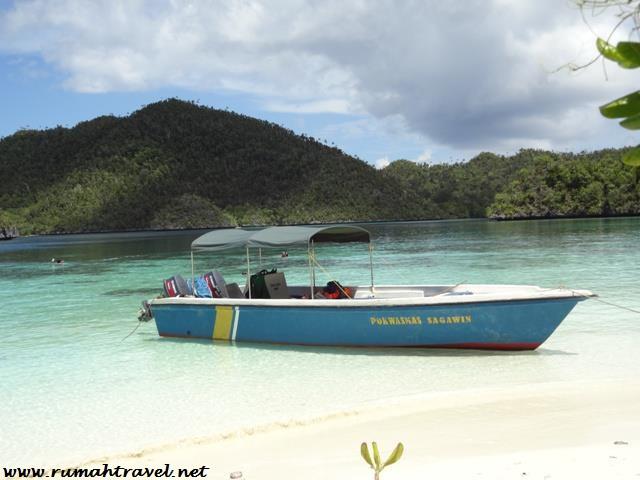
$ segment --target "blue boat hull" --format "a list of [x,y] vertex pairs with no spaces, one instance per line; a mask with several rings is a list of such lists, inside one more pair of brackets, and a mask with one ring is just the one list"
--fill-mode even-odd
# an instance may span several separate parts
[[581,298],[575,297],[528,300],[517,300],[438,305],[370,306],[326,306],[224,305],[189,303],[158,303],[151,306],[159,335],[166,337],[199,338],[243,342],[259,342],[281,344],[326,346],[466,348],[501,350],[531,350],[536,348],[550,336]]

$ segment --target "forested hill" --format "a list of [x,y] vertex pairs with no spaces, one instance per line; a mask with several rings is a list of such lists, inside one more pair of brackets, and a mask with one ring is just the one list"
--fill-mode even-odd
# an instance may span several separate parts
[[621,159],[624,149],[607,149],[579,154],[550,152],[535,150],[523,150],[512,156],[498,156],[488,153],[482,153],[468,162],[449,165],[420,165],[407,161],[395,161],[382,172],[386,177],[401,183],[404,189],[409,189],[419,196],[422,210],[437,218],[490,217],[500,219],[516,219],[629,215],[640,215],[640,186],[638,169],[623,164]]
[[305,136],[301,136],[271,123],[225,111],[208,108],[177,100],[168,100],[150,105],[125,118],[103,117],[81,123],[70,129],[60,127],[43,131],[21,131],[0,141],[0,204],[6,223],[18,224],[21,232],[57,232],[189,227],[257,223],[265,224],[393,218],[397,215],[417,217],[420,212],[411,212],[393,200],[400,191],[395,182],[389,182],[370,165]]
[[303,137],[270,122],[173,99],[147,106],[127,117],[102,117],[67,128],[59,127],[42,131],[24,130],[0,140],[0,226],[18,227],[22,234],[35,233],[203,227],[243,224],[270,224],[376,220],[482,217],[488,213],[502,218],[537,216],[638,214],[640,210],[638,183],[634,171],[620,162],[620,151],[612,150],[575,155],[525,150],[509,157],[484,153],[467,162],[450,165],[419,165],[402,159],[381,170],[308,137]]

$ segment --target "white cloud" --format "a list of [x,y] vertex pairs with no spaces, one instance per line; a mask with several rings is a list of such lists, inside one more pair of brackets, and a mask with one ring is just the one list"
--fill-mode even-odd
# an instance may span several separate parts
[[375,161],[375,167],[378,169],[382,169],[386,167],[391,163],[388,157],[382,157],[384,158],[380,158]]
[[[594,38],[576,8],[555,0],[492,0],[400,2],[385,0],[373,4],[364,0],[312,2],[301,0],[202,0],[194,3],[186,0],[26,0],[0,12],[0,51],[11,54],[35,54],[66,75],[65,87],[80,92],[137,91],[163,87],[240,92],[258,97],[266,109],[279,112],[364,114],[400,127],[404,135],[414,131],[425,142],[467,151],[485,149],[497,151],[528,146],[561,148],[583,143],[587,135],[600,135],[605,143],[611,129],[598,118],[596,105],[632,90],[638,73],[621,72],[612,65],[609,82],[605,84],[601,69],[596,67],[576,74],[551,72],[566,62],[587,62],[594,53]],[[588,18],[594,29],[605,36],[615,16],[605,14]]]
[[430,162],[432,157],[432,153],[431,149],[426,149],[416,158],[415,162],[418,163],[428,163]]
[[283,101],[267,101],[264,105],[264,109],[275,112],[298,113],[333,113],[344,114],[351,113],[349,103],[343,99],[327,99],[308,102],[296,103],[291,103]]

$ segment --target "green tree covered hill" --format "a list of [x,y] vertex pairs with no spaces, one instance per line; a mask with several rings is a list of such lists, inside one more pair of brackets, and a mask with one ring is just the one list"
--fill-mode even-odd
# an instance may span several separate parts
[[270,224],[377,220],[482,217],[488,214],[502,218],[537,216],[639,214],[638,184],[634,169],[620,164],[621,151],[611,150],[578,155],[562,155],[526,149],[511,157],[484,153],[467,162],[450,165],[419,165],[402,159],[379,171],[366,163],[304,135],[298,135],[275,124],[226,111],[203,107],[189,102],[172,99],[147,106],[127,117],[102,117],[67,128],[59,127],[42,131],[24,130],[0,140],[0,226],[17,226],[22,233],[42,233],[165,228],[213,227],[240,224]]
[[385,180],[373,167],[338,150],[265,121],[177,100],[168,100],[150,105],[125,118],[103,117],[82,123],[70,129],[60,127],[43,131],[22,131],[0,140],[0,205],[4,221],[19,225],[22,232],[58,232],[228,225],[238,223],[291,223],[394,218],[397,205],[388,201],[399,191],[394,184]]
[[541,152],[527,165],[517,171],[515,177],[501,192],[496,194],[495,199],[486,211],[490,217],[511,219],[518,218],[605,216],[626,215],[640,215],[640,185],[637,168],[622,164],[622,158],[626,150],[615,150],[611,149],[587,154],[559,154],[547,152]]

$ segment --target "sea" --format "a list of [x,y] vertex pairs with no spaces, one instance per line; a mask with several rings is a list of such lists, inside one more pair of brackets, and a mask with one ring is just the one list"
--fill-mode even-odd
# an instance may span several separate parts
[[[519,284],[590,289],[600,297],[580,303],[545,344],[533,352],[488,352],[453,350],[316,348],[237,344],[160,338],[153,322],[138,323],[137,316],[141,301],[161,294],[162,280],[176,274],[191,276],[190,243],[204,231],[149,232],[26,237],[0,243],[0,465],[68,467],[86,462],[240,432],[244,433],[321,419],[415,396],[545,383],[637,379],[640,373],[640,218],[509,221],[474,220],[368,224],[374,243],[374,274],[376,284],[450,284],[468,283]],[[369,250],[361,244],[319,246],[316,254],[323,269],[317,271],[319,284],[334,278],[345,284],[369,284]],[[309,282],[306,249],[291,249],[285,259],[279,251],[253,252],[253,268],[276,268],[285,273],[289,284]],[[245,283],[246,261],[243,252],[195,254],[195,273],[218,269],[229,282]],[[63,265],[50,261],[63,258]]]

